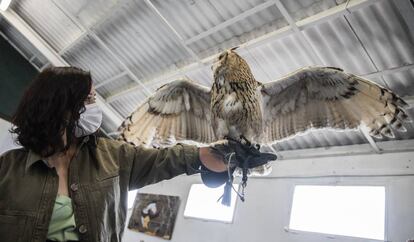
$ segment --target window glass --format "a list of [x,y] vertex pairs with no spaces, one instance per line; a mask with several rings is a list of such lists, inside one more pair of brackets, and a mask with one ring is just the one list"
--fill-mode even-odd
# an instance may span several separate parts
[[373,239],[384,240],[385,214],[385,187],[381,186],[317,186],[299,185],[295,187],[289,227],[289,229],[313,232]]

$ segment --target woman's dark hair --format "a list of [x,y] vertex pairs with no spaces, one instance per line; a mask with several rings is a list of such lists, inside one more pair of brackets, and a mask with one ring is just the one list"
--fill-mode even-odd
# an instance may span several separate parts
[[[80,112],[84,112],[84,103],[92,87],[92,82],[90,73],[74,67],[52,67],[44,70],[37,75],[25,92],[13,117],[12,121],[14,128],[10,131],[18,135],[17,140],[23,147],[43,156],[47,157],[58,152],[66,151],[73,140],[74,129],[80,116]],[[67,135],[67,145],[65,146],[62,138],[66,127]]]

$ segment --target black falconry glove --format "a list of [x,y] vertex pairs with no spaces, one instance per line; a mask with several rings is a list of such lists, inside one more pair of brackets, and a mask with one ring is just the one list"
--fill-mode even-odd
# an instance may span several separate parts
[[[202,166],[201,178],[204,184],[209,187],[217,187],[225,183],[224,193],[222,197],[222,204],[229,206],[231,198],[231,191],[233,179],[233,172],[237,167],[241,169],[243,173],[242,184],[243,190],[247,183],[247,174],[249,169],[264,165],[273,160],[277,159],[276,155],[272,153],[267,153],[261,152],[256,148],[250,145],[247,145],[232,139],[218,141],[210,145],[210,148],[213,153],[221,157],[228,167],[227,171],[219,173],[208,170],[206,167]],[[244,191],[241,195],[236,192],[243,202],[244,200]]]

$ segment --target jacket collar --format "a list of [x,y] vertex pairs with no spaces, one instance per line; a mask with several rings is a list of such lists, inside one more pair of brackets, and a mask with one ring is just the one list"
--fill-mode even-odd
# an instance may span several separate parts
[[[49,167],[50,167],[47,161],[47,159],[34,152],[31,150],[29,150],[28,156],[26,162],[25,170],[27,171],[33,164],[39,161],[41,161]],[[96,147],[97,143],[97,138],[95,134],[91,134],[93,135],[86,136],[82,138],[81,144],[87,143]]]
[[36,153],[31,150],[29,150],[28,156],[26,162],[25,171],[26,171],[35,163],[39,161],[40,161],[44,162],[48,167],[49,165],[45,158],[41,157],[40,155]]

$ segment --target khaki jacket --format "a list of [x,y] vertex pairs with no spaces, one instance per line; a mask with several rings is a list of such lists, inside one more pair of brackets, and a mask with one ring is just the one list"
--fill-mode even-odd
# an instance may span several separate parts
[[[87,136],[83,140],[69,166],[69,190],[73,205],[76,224],[81,241],[100,241],[104,242],[121,241],[125,225],[127,208],[127,195],[129,190],[137,189],[149,184],[172,178],[183,173],[190,175],[198,172],[200,164],[197,147],[179,144],[171,148],[161,149],[138,147],[112,140]],[[55,169],[50,167],[35,153],[22,149],[8,151],[0,157],[0,242],[45,242],[49,223],[58,189],[58,177]]]

